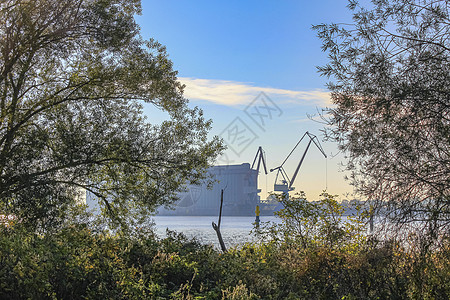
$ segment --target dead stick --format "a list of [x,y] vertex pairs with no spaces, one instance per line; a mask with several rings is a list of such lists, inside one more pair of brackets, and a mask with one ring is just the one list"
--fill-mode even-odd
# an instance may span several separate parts
[[228,252],[227,251],[226,247],[223,240],[220,230],[221,219],[223,202],[223,195],[224,191],[222,188],[221,193],[221,199],[218,224],[217,226],[214,222],[212,222],[212,226],[214,230],[215,230],[218,237],[221,248],[224,253]]

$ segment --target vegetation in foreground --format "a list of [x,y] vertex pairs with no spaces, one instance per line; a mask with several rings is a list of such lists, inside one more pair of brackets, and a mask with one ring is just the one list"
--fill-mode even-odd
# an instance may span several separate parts
[[339,218],[343,211],[340,205],[329,194],[324,194],[321,203],[311,203],[301,198],[284,201],[286,208],[280,212],[281,223],[263,225],[257,233],[262,241],[222,253],[212,247],[187,238],[180,234],[169,232],[166,238],[160,240],[150,231],[139,229],[130,234],[112,234],[84,222],[68,222],[56,232],[45,234],[31,233],[19,224],[0,228],[0,299],[7,299],[448,299],[450,292],[449,276],[450,272],[450,255],[448,239],[441,241],[441,247],[423,252],[419,240],[414,244],[401,243],[393,239],[383,241],[365,234],[365,228],[359,219],[342,222]]
[[[262,237],[260,242],[222,253],[172,232],[167,239],[157,239],[150,230],[129,230],[124,223],[132,218],[145,217],[161,204],[170,205],[186,182],[197,183],[204,179],[205,170],[224,147],[217,138],[206,139],[212,122],[204,119],[201,110],[189,107],[164,47],[154,40],[143,41],[133,16],[141,11],[140,0],[48,0],[30,1],[9,0],[0,2],[1,19],[0,26],[0,212],[17,217],[22,222],[0,227],[0,299],[171,299],[450,299],[449,237],[450,203],[449,139],[450,23],[448,0],[373,0],[366,8],[351,0],[348,7],[353,10],[354,24],[323,24],[315,26],[330,62],[318,70],[333,81],[329,86],[335,106],[325,110],[326,138],[337,142],[350,159],[346,165],[357,192],[375,203],[368,213],[383,212],[394,226],[387,236],[368,235],[359,219],[341,222],[342,209],[330,195],[325,194],[321,203],[310,203],[302,198],[286,201],[280,224],[267,224],[255,233]],[[80,188],[94,194],[117,232],[113,234],[90,222],[67,221],[66,211],[79,199]],[[169,115],[167,121],[152,125],[144,120],[143,104],[150,104]],[[421,225],[414,231],[403,230],[407,224]]]

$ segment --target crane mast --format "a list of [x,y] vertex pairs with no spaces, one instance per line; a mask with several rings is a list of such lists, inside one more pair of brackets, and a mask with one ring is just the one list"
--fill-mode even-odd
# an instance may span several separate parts
[[259,172],[261,161],[263,164],[264,170],[266,175],[268,174],[265,159],[265,154],[261,146],[260,145],[255,156],[254,160],[252,164],[251,169],[254,169],[255,164],[258,158],[257,168],[255,169]]

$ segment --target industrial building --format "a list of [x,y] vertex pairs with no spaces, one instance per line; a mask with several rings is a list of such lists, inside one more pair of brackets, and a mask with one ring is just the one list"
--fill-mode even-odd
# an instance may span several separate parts
[[212,176],[214,183],[210,189],[205,185],[191,185],[187,187],[187,191],[180,194],[180,198],[173,210],[169,210],[162,207],[158,210],[158,215],[180,215],[187,216],[191,215],[195,216],[206,215],[218,215],[220,207],[221,190],[224,189],[224,195],[222,215],[249,216],[254,215],[256,206],[260,201],[258,193],[262,190],[258,189],[257,181],[258,171],[251,168],[249,163],[245,163],[240,165],[234,165],[214,166],[208,169],[208,173]]

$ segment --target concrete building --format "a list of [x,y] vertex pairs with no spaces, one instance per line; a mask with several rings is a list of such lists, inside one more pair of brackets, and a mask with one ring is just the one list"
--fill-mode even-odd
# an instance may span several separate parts
[[214,166],[209,169],[208,173],[212,175],[216,182],[213,185],[209,190],[206,185],[198,186],[192,185],[188,187],[187,191],[180,194],[180,198],[174,210],[168,210],[161,207],[158,211],[158,215],[218,215],[220,206],[220,202],[221,190],[224,189],[224,198],[222,215],[251,216],[255,214],[255,209],[259,202],[257,180],[258,172],[250,168],[250,164],[245,163],[240,165]]

